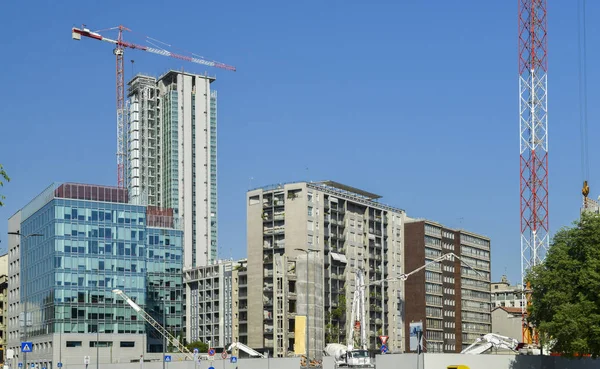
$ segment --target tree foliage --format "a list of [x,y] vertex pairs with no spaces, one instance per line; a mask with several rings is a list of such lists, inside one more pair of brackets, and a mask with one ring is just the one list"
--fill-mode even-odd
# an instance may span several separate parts
[[[3,185],[11,180],[1,164],[0,165],[0,187],[5,186]],[[5,205],[4,204],[2,200],[5,198],[4,196],[0,194],[0,207]]]
[[528,276],[532,289],[532,304],[529,308],[531,320],[538,329],[542,336],[548,336],[555,340],[552,350],[566,356],[575,356],[581,354],[589,354],[597,358],[600,354],[600,216],[596,214],[584,213],[579,221],[574,222],[573,227],[560,229],[555,235],[544,262],[532,269]]
[[196,341],[192,342],[185,346],[189,349],[189,350],[193,352],[193,351],[196,347],[200,353],[207,353],[209,348],[207,343],[205,343],[201,341]]

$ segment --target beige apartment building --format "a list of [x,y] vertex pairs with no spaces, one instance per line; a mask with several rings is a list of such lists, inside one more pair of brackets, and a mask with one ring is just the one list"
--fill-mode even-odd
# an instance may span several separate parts
[[8,301],[8,253],[0,256],[0,350],[1,350],[0,354],[1,362],[6,364],[6,349],[7,341]]
[[[367,328],[369,349],[380,348],[379,335],[389,336],[387,344],[391,352],[403,351],[403,325],[401,304],[404,298],[402,282],[382,283],[370,283],[401,274],[403,270],[403,228],[406,216],[403,210],[378,203],[380,196],[332,181],[289,183],[251,190],[247,194],[247,241],[248,255],[246,288],[240,288],[240,298],[247,293],[247,299],[239,302],[239,317],[240,340],[260,351],[268,351],[274,358],[306,353],[305,334],[309,335],[309,354],[311,358],[320,357],[326,343],[347,343],[349,329],[355,324],[351,320],[351,307],[355,284],[355,271],[359,268],[364,270],[367,287],[366,322],[362,322]],[[304,327],[308,315],[308,332]]]

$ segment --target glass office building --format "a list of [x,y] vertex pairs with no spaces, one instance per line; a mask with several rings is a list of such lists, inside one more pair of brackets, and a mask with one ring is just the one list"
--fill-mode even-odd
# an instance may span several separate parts
[[[18,254],[18,263],[12,264],[13,290],[18,290],[17,302],[9,300],[12,321],[9,316],[9,347],[15,349],[17,363],[23,361],[20,345],[20,341],[32,341],[34,351],[27,356],[27,364],[37,363],[50,369],[59,362],[81,364],[83,355],[89,357],[90,364],[99,359],[100,364],[112,362],[128,362],[150,352],[163,352],[162,337],[153,329],[128,305],[111,291],[121,289],[154,318],[176,336],[183,334],[183,283],[182,279],[183,237],[179,222],[171,210],[127,204],[127,189],[67,183],[50,187],[15,215],[20,217],[20,237],[12,241],[10,253]],[[25,237],[33,233],[41,236]]]

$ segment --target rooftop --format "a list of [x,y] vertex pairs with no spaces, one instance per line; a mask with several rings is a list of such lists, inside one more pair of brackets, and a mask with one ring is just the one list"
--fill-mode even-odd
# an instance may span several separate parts
[[284,186],[293,184],[306,183],[307,187],[322,191],[367,205],[376,207],[391,211],[404,213],[405,211],[402,209],[390,206],[376,201],[382,197],[382,196],[347,185],[337,182],[329,180],[315,182],[303,181],[289,182],[269,185],[255,188],[248,191],[249,192],[258,190],[267,191],[271,191],[284,188]]
[[501,309],[505,311],[510,314],[519,314],[519,315],[523,313],[522,309],[519,307],[504,307],[500,306],[495,308],[491,311],[494,311],[498,309]]

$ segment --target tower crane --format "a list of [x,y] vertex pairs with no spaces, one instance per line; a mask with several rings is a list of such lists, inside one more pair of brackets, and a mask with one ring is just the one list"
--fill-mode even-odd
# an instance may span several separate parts
[[121,290],[119,289],[114,289],[112,292],[123,299],[135,311],[147,322],[161,334],[169,343],[175,347],[182,353],[190,360],[194,361],[194,356],[181,342],[168,332],[168,330],[160,324],[149,314],[136,303]]
[[[113,53],[116,57],[116,75],[117,117],[117,183],[119,188],[124,188],[124,181],[125,175],[124,168],[124,159],[126,151],[126,145],[124,137],[125,122],[124,121],[125,98],[124,83],[124,53],[125,49],[132,49],[144,51],[207,66],[219,68],[231,71],[236,71],[235,67],[218,62],[205,59],[201,57],[193,57],[172,53],[162,48],[150,47],[129,42],[123,40],[123,32],[132,30],[122,25],[101,31],[92,31],[83,25],[81,28],[72,27],[72,38],[75,40],[81,40],[81,36],[93,39],[108,42],[114,45]],[[112,31],[117,30],[118,34],[116,39],[107,38],[98,32]]]

